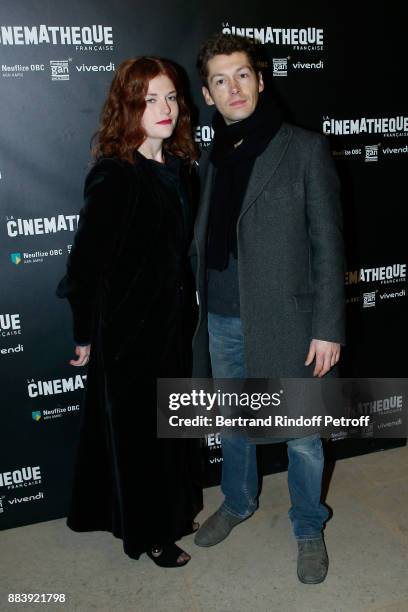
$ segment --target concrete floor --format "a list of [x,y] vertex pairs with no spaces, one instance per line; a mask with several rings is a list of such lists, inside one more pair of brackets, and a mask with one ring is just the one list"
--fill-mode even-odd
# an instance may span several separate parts
[[[335,514],[326,529],[326,541],[330,559],[329,575],[321,585],[301,585],[296,576],[296,545],[287,516],[289,504],[285,473],[265,477],[260,509],[252,518],[235,529],[226,541],[211,549],[194,547],[192,535],[183,540],[182,546],[194,556],[191,562],[183,569],[159,569],[144,555],[138,562],[132,561],[122,553],[121,542],[105,533],[76,534],[66,529],[63,519],[0,532],[0,610],[65,610],[109,612],[158,612],[172,610],[184,612],[299,612],[408,612],[408,447],[338,461],[336,466],[327,499]],[[66,604],[7,604],[7,594],[16,592],[66,593]],[[218,507],[221,497],[219,487],[205,490],[205,509],[200,517],[201,521]]]

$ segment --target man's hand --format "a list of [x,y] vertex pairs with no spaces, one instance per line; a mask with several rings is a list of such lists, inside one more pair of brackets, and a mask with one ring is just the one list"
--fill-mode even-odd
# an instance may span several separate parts
[[91,345],[86,345],[88,346],[76,346],[75,350],[75,354],[79,357],[75,360],[73,359],[69,361],[69,364],[75,366],[84,366],[88,363],[90,355]]
[[307,366],[311,364],[314,358],[315,360],[315,368],[312,376],[322,377],[339,361],[340,355],[340,344],[316,339],[312,339],[305,364]]

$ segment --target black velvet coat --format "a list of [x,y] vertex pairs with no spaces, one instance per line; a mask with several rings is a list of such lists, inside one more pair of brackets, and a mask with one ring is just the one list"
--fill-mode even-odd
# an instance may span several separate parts
[[[193,285],[187,258],[187,247],[191,237],[193,216],[188,196],[188,170],[177,158],[169,159],[175,167],[181,181],[164,181],[157,163],[136,154],[134,164],[111,158],[100,159],[88,174],[85,184],[85,202],[64,278],[59,284],[57,295],[68,298],[73,312],[75,341],[79,344],[91,343],[91,355],[82,415],[81,430],[71,509],[67,524],[76,531],[106,530],[123,539],[124,551],[135,559],[153,543],[172,542],[190,532],[193,519],[202,506],[199,440],[157,440],[156,435],[156,377],[189,377],[191,373],[191,341],[194,324]],[[185,197],[180,199],[180,184]]]

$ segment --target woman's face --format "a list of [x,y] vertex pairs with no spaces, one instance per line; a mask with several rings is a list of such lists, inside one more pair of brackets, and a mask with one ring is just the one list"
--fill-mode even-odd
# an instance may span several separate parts
[[167,75],[161,74],[152,79],[149,84],[147,93],[145,97],[146,103],[146,107],[142,117],[141,124],[148,139],[156,139],[163,140],[170,137],[176,125],[179,112],[177,97],[177,93],[174,85]]

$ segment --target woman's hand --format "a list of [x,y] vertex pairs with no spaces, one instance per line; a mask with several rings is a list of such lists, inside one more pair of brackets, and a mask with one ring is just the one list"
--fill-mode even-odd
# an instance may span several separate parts
[[90,353],[91,349],[91,345],[90,344],[85,346],[81,346],[77,345],[75,349],[75,354],[79,357],[75,360],[73,359],[69,361],[69,364],[75,366],[86,366],[89,361]]

